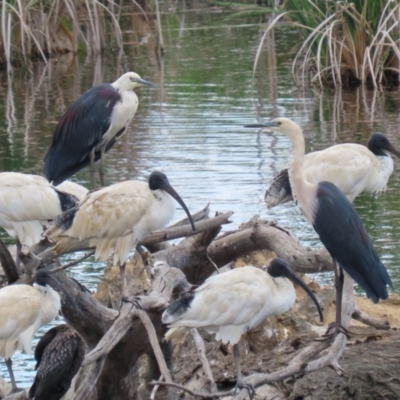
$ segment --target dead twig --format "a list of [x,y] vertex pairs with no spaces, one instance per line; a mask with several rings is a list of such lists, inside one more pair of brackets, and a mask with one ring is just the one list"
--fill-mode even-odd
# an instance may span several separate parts
[[190,331],[190,332],[194,340],[198,353],[199,358],[203,368],[204,373],[210,384],[211,392],[213,392],[217,391],[217,387],[215,383],[210,365],[206,356],[206,352],[204,342],[197,329],[193,327]]
[[228,396],[233,394],[233,390],[225,391],[226,392],[206,393],[201,393],[195,392],[184,386],[171,382],[154,381],[149,383],[149,385],[153,386],[157,385],[162,386],[167,386],[175,388],[182,390],[186,392],[192,396],[201,398],[206,399],[212,399],[218,397],[223,397]]
[[78,264],[85,260],[91,256],[95,253],[95,250],[94,250],[87,253],[82,257],[67,264],[51,270],[51,273],[60,272],[58,271],[64,270],[70,267]]

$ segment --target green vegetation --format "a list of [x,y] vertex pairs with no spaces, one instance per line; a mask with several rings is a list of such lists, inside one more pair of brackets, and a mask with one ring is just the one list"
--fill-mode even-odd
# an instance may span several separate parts
[[400,60],[400,31],[399,27],[400,13],[400,7],[399,0],[375,0],[371,1],[363,0],[344,1],[326,0],[287,0],[284,12],[273,21],[268,29],[269,31],[283,15],[291,24],[299,29],[303,37],[303,41],[299,46],[293,63],[292,70],[296,84],[304,86],[308,80],[321,86],[353,86],[364,84],[370,87],[392,86],[399,84]]

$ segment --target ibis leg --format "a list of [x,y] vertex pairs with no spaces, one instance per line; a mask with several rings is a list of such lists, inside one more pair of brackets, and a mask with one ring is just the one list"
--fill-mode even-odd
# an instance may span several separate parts
[[17,386],[12,368],[12,361],[9,357],[8,359],[5,359],[5,362],[10,376],[12,387],[12,393],[14,393],[20,390]]
[[20,256],[19,256],[22,250],[22,245],[18,238],[17,237],[16,244],[16,262],[17,272],[20,273]]
[[105,151],[105,147],[104,146],[101,150],[100,163],[99,167],[99,171],[100,183],[103,188],[105,185],[104,167],[104,160],[105,154],[104,156]]
[[93,149],[90,154],[90,169],[91,181],[91,185],[94,190],[95,186],[95,160],[95,149]]
[[336,317],[335,337],[338,333],[342,333],[349,337],[347,329],[341,326],[342,314],[343,293],[344,281],[344,273],[342,268],[338,265],[336,261],[334,261],[335,273],[335,277],[336,299]]
[[126,286],[125,271],[126,263],[124,263],[119,267],[120,269],[121,288],[121,291],[122,301],[126,301],[125,300],[128,296],[128,294],[126,292]]
[[239,389],[245,389],[248,391],[250,399],[252,400],[254,398],[255,394],[255,390],[253,386],[252,385],[248,385],[243,383],[243,378],[241,370],[239,344],[238,343],[234,345],[233,346],[233,351],[236,369],[236,373],[237,381],[236,387]]

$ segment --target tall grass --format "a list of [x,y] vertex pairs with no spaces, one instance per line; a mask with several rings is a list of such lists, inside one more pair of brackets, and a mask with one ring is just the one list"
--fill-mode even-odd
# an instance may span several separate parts
[[285,12],[280,15],[270,24],[272,28],[283,15],[293,25],[299,29],[303,39],[297,50],[292,67],[292,71],[295,82],[300,86],[305,85],[309,80],[321,86],[351,86],[363,84],[377,88],[387,85],[398,85],[400,69],[400,7],[399,0],[354,0],[350,1],[320,0],[287,0],[285,7]]
[[111,48],[123,49],[123,40],[121,28],[121,19],[125,13],[134,11],[145,14],[143,8],[134,0],[30,0],[1,0],[0,64],[5,65],[10,69],[13,63],[35,57],[39,57],[44,60],[59,53],[84,51],[89,54],[96,54]]

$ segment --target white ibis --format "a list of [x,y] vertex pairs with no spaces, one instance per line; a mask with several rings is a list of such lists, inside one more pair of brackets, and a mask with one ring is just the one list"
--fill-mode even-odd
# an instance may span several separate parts
[[66,324],[62,324],[50,329],[39,341],[36,347],[34,355],[37,363],[35,369],[37,369],[36,377],[29,391],[29,399],[36,400],[60,400],[68,390],[74,377],[79,370],[85,355],[85,345],[81,337],[73,328]]
[[24,284],[7,286],[0,289],[0,356],[4,358],[10,375],[13,391],[18,390],[12,369],[11,355],[18,350],[23,349],[29,354],[31,351],[31,345],[32,337],[39,328],[53,320],[58,315],[61,305],[61,299],[58,290],[62,291],[63,289],[50,273],[41,269],[36,274],[34,286]]
[[125,133],[137,110],[139,102],[134,89],[141,86],[155,86],[146,80],[141,79],[139,75],[133,72],[127,72],[114,82],[101,84],[88,90],[69,107],[58,123],[54,132],[51,145],[44,158],[43,175],[56,186],[80,170],[89,165],[91,166],[92,180],[94,184],[94,162],[100,159],[100,173],[101,185],[104,186],[104,178],[102,162],[104,154],[113,146],[117,139]]
[[119,266],[121,275],[121,285],[122,299],[126,299],[125,284],[125,263],[131,250],[150,232],[162,228],[172,219],[175,209],[173,198],[180,204],[188,216],[194,232],[195,227],[191,216],[184,202],[170,184],[165,174],[155,171],[150,174],[148,183],[140,181],[127,181],[89,192],[83,201],[75,208],[59,216],[44,234],[48,239],[57,243],[54,249],[60,255],[72,241],[88,241],[89,245],[96,248],[95,259],[107,260],[113,251],[114,266]]
[[[306,154],[304,158],[303,170],[305,178],[310,182],[316,184],[323,181],[329,181],[336,185],[352,203],[361,192],[378,193],[386,190],[388,180],[393,172],[393,161],[388,152],[400,157],[400,153],[389,141],[383,133],[373,133],[369,139],[367,147],[359,144],[349,143],[334,145],[323,150]],[[287,169],[283,169],[274,179],[265,194],[265,201],[268,208],[285,203],[293,199]]]
[[89,191],[88,189],[81,185],[71,181],[64,181],[60,184],[55,187],[56,189],[60,191],[65,192],[74,196],[80,201],[84,198]]
[[47,225],[49,220],[51,220],[64,211],[74,206],[78,199],[74,197],[77,192],[77,186],[82,193],[87,190],[78,184],[73,184],[72,197],[69,192],[72,183],[64,184],[61,190],[52,186],[45,178],[41,176],[12,172],[4,172],[0,174],[0,226],[6,230],[9,235],[17,239],[17,255],[19,254],[22,244],[29,246],[40,241],[43,230],[43,225]]
[[281,259],[275,257],[269,265],[266,272],[261,269],[251,266],[240,267],[208,278],[201,286],[190,292],[183,294],[166,309],[162,316],[162,322],[171,329],[166,333],[166,338],[170,338],[179,328],[204,328],[210,332],[216,334],[216,339],[233,345],[237,377],[237,387],[248,389],[250,396],[254,397],[254,388],[243,383],[240,364],[239,348],[238,344],[243,334],[259,325],[267,317],[280,314],[289,310],[294,304],[296,296],[292,282],[296,283],[306,291],[315,303],[322,321],[323,315],[316,297],[308,287],[294,272],[288,263]]
[[[387,285],[392,286],[390,276],[376,253],[372,242],[351,202],[346,197],[334,184],[325,181],[315,184],[308,181],[305,177],[303,169],[303,162],[305,151],[304,137],[301,128],[288,118],[277,118],[263,124],[252,124],[245,127],[267,128],[285,134],[292,142],[292,152],[289,167],[289,177],[294,199],[300,208],[306,219],[310,222],[333,259],[337,291],[336,306],[336,327],[332,336],[336,336],[341,330],[341,307],[344,275],[342,268],[364,289],[368,297],[375,303],[382,299],[388,299]],[[339,269],[336,268],[336,260],[339,265]]]

